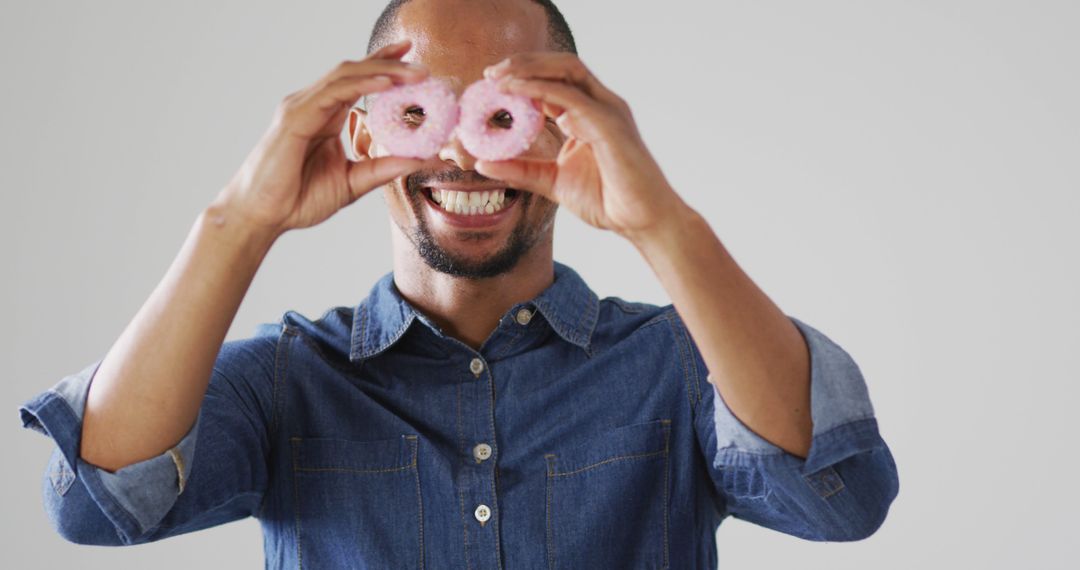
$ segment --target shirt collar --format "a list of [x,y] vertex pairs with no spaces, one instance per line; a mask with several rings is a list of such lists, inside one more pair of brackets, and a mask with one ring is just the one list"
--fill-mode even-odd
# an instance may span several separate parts
[[[373,357],[385,351],[402,338],[409,327],[416,319],[427,320],[401,295],[393,281],[393,273],[389,272],[379,279],[372,288],[367,298],[360,302],[354,311],[350,344],[350,361],[357,361]],[[536,297],[528,302],[517,305],[510,311],[515,311],[526,305],[534,305],[561,338],[588,351],[593,331],[597,322],[599,303],[596,295],[573,269],[559,262],[554,262],[554,281]]]

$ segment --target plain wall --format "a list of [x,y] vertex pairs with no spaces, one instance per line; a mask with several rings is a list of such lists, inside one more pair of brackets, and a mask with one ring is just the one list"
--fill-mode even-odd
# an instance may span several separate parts
[[[643,136],[678,192],[705,217],[742,266],[783,309],[822,330],[855,356],[866,377],[882,433],[898,462],[901,490],[884,525],[871,538],[855,543],[813,543],[728,518],[717,535],[722,568],[1064,568],[1077,557],[1076,412],[1078,369],[1080,162],[1080,2],[1015,0],[651,2],[564,0],[561,4],[589,67],[632,105]],[[180,2],[4,2],[0,22],[0,185],[3,195],[0,226],[3,377],[0,398],[6,419],[3,481],[4,566],[44,568],[256,568],[264,564],[259,526],[251,519],[145,546],[106,549],[71,545],[53,532],[43,511],[39,488],[51,442],[20,426],[16,406],[103,355],[166,271],[200,210],[211,201],[261,135],[281,97],[315,80],[342,59],[360,59],[381,2]],[[314,229],[288,233],[268,255],[228,335],[234,340],[292,308],[314,318],[333,305],[355,305],[390,267],[389,226],[382,196],[376,191]],[[559,212],[555,258],[576,268],[599,294],[658,303],[670,302],[649,267],[628,243]]]

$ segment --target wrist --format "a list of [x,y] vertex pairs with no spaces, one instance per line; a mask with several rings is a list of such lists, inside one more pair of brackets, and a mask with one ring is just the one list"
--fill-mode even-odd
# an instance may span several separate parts
[[646,227],[632,232],[628,232],[623,235],[643,254],[657,251],[662,251],[671,247],[678,247],[685,241],[687,233],[696,230],[704,220],[699,213],[680,199],[676,199],[670,207],[664,209],[662,215]]
[[253,219],[244,212],[242,208],[227,200],[219,198],[214,201],[202,211],[199,217],[202,226],[237,245],[244,246],[264,255],[283,232],[278,228],[261,223]]

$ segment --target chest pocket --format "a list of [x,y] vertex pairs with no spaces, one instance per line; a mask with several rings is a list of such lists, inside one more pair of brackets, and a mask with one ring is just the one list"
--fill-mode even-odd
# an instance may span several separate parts
[[596,435],[589,442],[546,454],[546,480],[547,556],[549,569],[564,568],[618,568],[623,569],[668,568],[669,454],[670,420],[663,419],[619,427]]
[[398,438],[374,441],[321,438],[291,438],[298,557],[302,568],[421,568],[424,548],[422,519],[423,505],[417,468],[418,440],[417,435],[403,435]]

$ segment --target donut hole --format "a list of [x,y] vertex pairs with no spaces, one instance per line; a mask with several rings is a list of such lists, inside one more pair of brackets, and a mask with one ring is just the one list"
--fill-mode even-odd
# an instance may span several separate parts
[[420,128],[426,119],[426,113],[423,107],[419,105],[414,104],[406,106],[402,113],[402,120],[405,125],[410,128],[416,129]]
[[489,119],[488,122],[489,127],[498,129],[509,130],[513,128],[514,119],[512,114],[507,109],[499,109],[492,114]]

